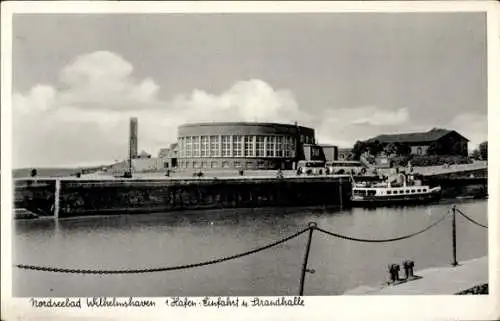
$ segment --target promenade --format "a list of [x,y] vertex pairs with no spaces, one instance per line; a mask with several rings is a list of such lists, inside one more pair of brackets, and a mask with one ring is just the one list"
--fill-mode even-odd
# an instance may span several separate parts
[[[483,161],[477,161],[471,164],[455,164],[445,167],[441,165],[437,166],[413,167],[413,172],[426,176],[435,175],[439,175],[473,171],[487,169],[487,162]],[[276,177],[278,170],[245,170],[243,176],[239,175],[237,170],[213,170],[203,171],[204,177],[231,178],[259,178]],[[140,178],[151,179],[161,177],[165,178],[165,171],[160,172],[140,173],[134,173],[134,177]],[[95,173],[93,174],[82,175],[82,178],[104,178],[114,178],[113,175],[104,173]],[[179,177],[186,178],[191,176],[193,171],[182,171],[178,172],[172,171],[170,177],[173,178]],[[377,169],[377,175],[383,175],[390,176],[395,169]],[[282,170],[283,177],[297,177],[296,170]],[[324,174],[322,175],[312,175],[315,176],[331,176]],[[368,175],[374,175],[369,171]],[[309,175],[303,175],[300,177],[306,177]]]
[[447,266],[430,268],[415,272],[415,276],[419,276],[422,278],[392,286],[362,286],[345,292],[344,295],[440,295],[452,295],[475,286],[488,283],[488,257],[484,257],[462,262],[457,267]]
[[[458,173],[464,173],[472,171],[476,171],[480,170],[487,169],[487,161],[477,161],[471,164],[453,164],[446,167],[441,165],[437,166],[413,166],[413,173],[420,174],[425,176],[438,175]],[[385,175],[388,176],[395,170],[391,168],[392,169],[378,169],[377,172]],[[401,167],[400,170],[404,170],[407,168]]]
[[[148,172],[133,172],[133,178],[138,179],[163,179],[180,179],[193,178],[193,173],[199,171],[203,171],[203,176],[198,178],[211,179],[215,178],[226,179],[276,178],[279,170],[245,170],[242,176],[237,169],[201,170],[180,171],[170,171],[170,175],[166,177],[166,170],[160,170]],[[466,173],[470,171],[475,171],[487,169],[487,162],[483,161],[477,161],[471,164],[463,164],[449,165],[448,167],[440,166],[413,167],[413,172],[426,176],[439,175],[457,173]],[[124,174],[109,172],[97,171],[95,172],[81,175],[80,179],[85,180],[97,180],[122,179],[119,175]],[[346,175],[304,175],[298,176],[295,170],[282,170],[281,173],[284,178],[345,176]],[[377,169],[377,175],[381,175],[390,176],[394,174],[394,168],[387,169]],[[73,180],[78,179],[73,175],[71,176],[59,176],[58,178],[64,180]],[[55,177],[37,176],[37,179],[50,179]],[[367,176],[374,176],[373,170],[368,170]],[[13,180],[23,180],[31,177],[20,177]],[[400,170],[407,169],[402,167]]]

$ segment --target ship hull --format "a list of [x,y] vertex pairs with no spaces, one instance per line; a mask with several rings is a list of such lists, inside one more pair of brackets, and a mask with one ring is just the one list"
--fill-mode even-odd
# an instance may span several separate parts
[[412,205],[427,204],[439,201],[441,198],[441,192],[434,192],[432,193],[417,195],[404,195],[370,196],[365,196],[351,199],[351,205],[355,207],[366,207],[389,206]]

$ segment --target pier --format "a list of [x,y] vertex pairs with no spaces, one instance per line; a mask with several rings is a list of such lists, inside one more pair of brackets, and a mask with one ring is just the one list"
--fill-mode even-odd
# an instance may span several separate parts
[[163,212],[194,209],[240,208],[245,207],[290,206],[324,205],[343,208],[349,202],[351,191],[351,184],[349,176],[303,176],[281,178],[271,177],[234,177],[214,178],[208,177],[188,178],[120,179],[78,179],[74,178],[19,180],[15,181],[15,207],[26,209],[40,215],[60,218],[85,215],[121,214]]
[[[102,214],[122,214],[164,212],[181,210],[255,207],[320,205],[342,207],[348,206],[351,193],[351,178],[347,175],[297,175],[295,171],[281,171],[279,175],[274,171],[262,171],[257,170],[245,172],[239,175],[234,171],[205,172],[202,176],[194,177],[183,172],[173,173],[167,178],[164,173],[155,172],[134,174],[133,178],[121,178],[99,174],[88,174],[78,178],[74,177],[16,179],[14,183],[15,187],[15,208],[27,210],[42,216],[65,217]],[[460,196],[477,197],[487,197],[487,170],[485,162],[478,164],[455,165],[451,168],[415,168],[414,172],[422,175],[423,184],[442,187],[444,198]],[[377,180],[378,176],[366,176],[354,177],[355,180]]]

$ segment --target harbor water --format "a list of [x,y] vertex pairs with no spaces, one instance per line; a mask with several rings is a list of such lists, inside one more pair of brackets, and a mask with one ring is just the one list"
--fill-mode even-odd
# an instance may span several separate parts
[[[27,264],[43,266],[82,269],[130,269],[153,268],[194,263],[231,255],[262,246],[292,234],[314,221],[323,229],[350,236],[372,239],[383,239],[408,234],[422,229],[437,220],[455,204],[463,212],[477,221],[487,225],[487,200],[444,200],[438,204],[412,207],[367,209],[355,208],[342,210],[319,207],[240,209],[226,209],[115,216],[97,216],[55,220],[16,220],[13,224],[13,264]],[[58,296],[250,296],[297,295],[307,237],[306,233],[281,245],[247,256],[217,264],[183,270],[136,274],[86,275],[23,270],[13,267],[13,296],[33,296],[53,297]],[[444,221],[420,235],[404,240],[388,243],[361,243],[337,238],[314,231],[309,259],[309,268],[316,271],[306,275],[304,295],[338,295],[362,285],[377,285],[387,279],[387,265],[409,259],[415,260],[415,270],[449,265],[452,260],[452,221],[450,216]],[[457,258],[459,262],[487,255],[487,229],[474,225],[457,214]]]

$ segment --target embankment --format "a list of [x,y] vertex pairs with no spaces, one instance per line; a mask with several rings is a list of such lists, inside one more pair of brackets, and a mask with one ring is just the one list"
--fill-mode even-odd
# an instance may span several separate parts
[[334,177],[303,177],[279,179],[275,178],[244,178],[220,179],[206,178],[141,180],[135,179],[93,180],[71,179],[60,179],[57,185],[55,178],[35,181],[18,179],[15,183],[15,208],[24,208],[40,215],[66,217],[86,215],[123,214],[176,211],[187,209],[205,209],[278,206],[305,206],[310,205],[345,206],[350,198],[351,184],[348,177],[338,176]]

